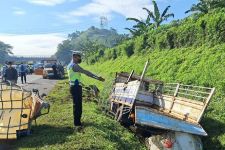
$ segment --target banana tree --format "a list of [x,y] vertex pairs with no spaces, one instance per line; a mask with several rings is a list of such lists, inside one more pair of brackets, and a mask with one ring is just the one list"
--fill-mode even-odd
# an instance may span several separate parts
[[128,18],[125,20],[130,21],[135,21],[137,24],[133,26],[133,28],[129,29],[131,28],[124,28],[128,30],[129,30],[132,35],[137,36],[143,34],[145,34],[150,27],[151,27],[152,23],[150,22],[150,18],[149,15],[145,21],[144,20],[140,20],[135,18]]
[[157,4],[155,0],[152,1],[154,7],[154,11],[152,11],[146,8],[142,8],[147,11],[148,15],[148,16],[150,19],[151,17],[154,22],[155,28],[158,28],[161,24],[161,23],[171,17],[174,17],[174,14],[172,13],[168,13],[168,11],[171,6],[167,6],[161,15]]
[[221,7],[225,7],[225,1],[223,0],[200,0],[199,3],[195,4],[193,4],[191,8],[189,9],[191,10],[188,10],[184,13],[194,12],[198,12],[203,14],[207,14],[210,10]]
[[[170,7],[171,6],[167,6],[165,10],[164,10],[162,14],[161,15],[157,4],[154,0],[152,2],[154,6],[154,12],[153,12],[146,8],[142,8],[147,11],[148,15],[146,20],[141,20],[134,18],[127,18],[127,20],[135,21],[137,24],[132,27],[134,28],[124,28],[130,31],[133,36],[137,36],[142,34],[146,34],[148,30],[149,30],[155,27],[156,28],[158,28],[161,24],[162,22],[166,20],[170,17],[174,17],[174,15],[173,13],[169,13],[168,15],[168,11]],[[154,22],[153,24],[151,21],[151,17]]]

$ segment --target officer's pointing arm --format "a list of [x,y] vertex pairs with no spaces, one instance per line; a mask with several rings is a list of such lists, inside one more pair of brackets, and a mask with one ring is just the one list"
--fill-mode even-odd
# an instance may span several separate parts
[[101,77],[98,77],[98,76],[92,73],[91,72],[84,69],[78,65],[74,65],[73,70],[75,72],[79,72],[84,74],[92,78],[102,81],[105,80]]

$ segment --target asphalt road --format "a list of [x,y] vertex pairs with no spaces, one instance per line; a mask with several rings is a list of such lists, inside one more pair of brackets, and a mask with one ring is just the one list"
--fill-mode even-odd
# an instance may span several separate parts
[[18,85],[23,87],[23,88],[27,90],[38,89],[39,91],[40,95],[44,93],[44,94],[48,94],[55,85],[57,82],[57,80],[51,79],[43,79],[42,76],[38,75],[27,75],[27,82],[26,84],[22,84],[21,81],[20,76],[18,79]]

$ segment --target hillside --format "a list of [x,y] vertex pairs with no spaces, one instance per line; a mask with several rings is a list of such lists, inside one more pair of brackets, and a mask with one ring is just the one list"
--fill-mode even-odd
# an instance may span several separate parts
[[[137,74],[141,73],[144,64],[147,59],[150,59],[150,66],[146,76],[166,82],[180,82],[187,84],[207,86],[216,88],[216,92],[207,110],[201,123],[205,130],[208,132],[209,136],[203,138],[204,149],[209,150],[221,150],[225,149],[225,93],[225,40],[224,36],[225,28],[222,24],[225,24],[225,9],[216,10],[208,14],[197,19],[192,16],[179,22],[175,28],[174,23],[163,26],[159,30],[149,31],[149,36],[140,36],[127,41],[113,48],[105,50],[104,56],[99,58],[98,53],[91,58],[95,60],[98,57],[97,61],[91,65],[83,64],[84,67],[96,73],[101,75],[107,79],[106,83],[102,86],[101,84],[97,85],[102,89],[102,99],[106,100],[111,88],[111,84],[115,76],[115,72],[126,71],[130,72],[133,68]],[[204,19],[205,25],[204,32],[200,32],[202,28],[200,24]],[[94,84],[91,79],[84,78],[87,84]],[[171,41],[168,35],[174,35]],[[170,46],[172,42],[174,46]]]
[[85,31],[81,32],[81,33],[77,39],[72,41],[73,44],[75,45],[87,39],[87,38],[92,41],[97,41],[97,43],[104,45],[107,47],[113,47],[117,45],[120,41],[120,40],[126,36],[118,34],[116,30],[112,28],[110,30],[106,29],[100,29],[93,26],[94,27],[91,27]]
[[104,50],[105,48],[109,48],[113,47],[117,45],[123,40],[127,38],[127,35],[119,34],[118,34],[116,30],[112,28],[110,29],[100,29],[95,27],[91,27],[85,31],[80,32],[78,31],[68,35],[68,39],[64,41],[60,44],[58,46],[56,54],[55,54],[59,61],[67,61],[64,63],[68,63],[70,61],[71,57],[71,50],[81,51],[85,53],[90,52],[94,52],[98,49],[99,50]]
[[[98,84],[98,87],[100,87],[103,94],[104,94],[102,98],[106,100],[109,92],[110,86],[115,76],[115,72],[125,71],[130,72],[133,68],[137,74],[140,74],[143,68],[144,64],[147,59],[150,59],[150,66],[146,76],[161,80],[167,82],[181,82],[185,84],[199,85],[212,87],[216,87],[216,93],[213,98],[205,114],[201,124],[205,129],[208,132],[209,136],[203,139],[204,144],[206,149],[213,150],[225,149],[225,113],[224,115],[225,107],[224,109],[225,103],[225,59],[225,43],[211,48],[204,47],[194,48],[188,48],[176,49],[169,51],[153,51],[144,55],[137,56],[133,56],[129,58],[125,57],[121,57],[114,60],[110,60],[103,63],[104,62],[97,63],[93,65],[87,65],[83,64],[83,67],[93,71],[94,72],[101,75],[107,79],[107,80],[103,87],[102,84]],[[86,84],[96,84],[96,82],[90,79],[85,78]],[[208,143],[212,143],[209,146]]]

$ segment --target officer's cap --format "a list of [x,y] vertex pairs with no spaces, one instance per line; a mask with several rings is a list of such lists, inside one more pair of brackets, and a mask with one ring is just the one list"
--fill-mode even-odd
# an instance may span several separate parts
[[82,54],[80,51],[73,51],[73,57],[76,56],[80,56],[81,58]]

